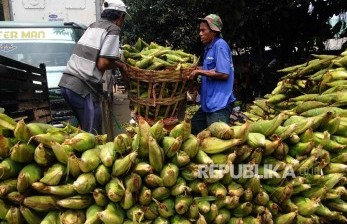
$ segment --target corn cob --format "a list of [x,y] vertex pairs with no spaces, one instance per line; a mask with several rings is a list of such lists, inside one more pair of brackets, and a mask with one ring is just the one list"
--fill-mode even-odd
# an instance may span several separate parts
[[113,177],[117,177],[129,171],[132,165],[135,161],[135,160],[138,155],[138,153],[136,152],[131,152],[126,156],[123,158],[122,158],[115,160],[115,161],[112,168],[112,175]]
[[149,146],[149,162],[155,171],[159,173],[162,170],[164,161],[164,154],[163,150],[156,141],[153,137],[149,136],[148,142]]
[[113,142],[109,142],[103,145],[99,146],[100,150],[100,160],[105,166],[110,167],[111,167],[114,162],[116,158],[116,155],[115,146]]
[[98,219],[97,213],[102,211],[103,209],[102,207],[95,204],[94,204],[90,206],[89,206],[86,211],[86,219],[85,224],[101,224],[101,220]]
[[82,224],[84,223],[86,219],[84,211],[80,210],[73,210],[69,209],[60,214],[60,223],[69,224]]
[[116,179],[111,179],[109,183],[105,186],[106,193],[109,199],[114,202],[120,202],[124,195],[124,193],[125,189],[123,185],[119,179],[115,178]]
[[101,206],[106,206],[109,201],[108,196],[107,198],[106,191],[103,189],[99,188],[95,188],[93,192],[93,197],[96,205]]

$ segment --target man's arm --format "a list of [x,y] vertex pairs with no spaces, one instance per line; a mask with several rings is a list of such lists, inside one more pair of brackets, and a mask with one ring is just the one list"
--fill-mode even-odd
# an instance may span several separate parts
[[126,65],[118,59],[112,59],[104,57],[99,57],[97,61],[97,67],[103,74],[106,70],[118,68],[123,72],[126,71]]
[[188,79],[194,79],[198,76],[196,75],[201,75],[212,78],[213,79],[227,80],[229,76],[228,74],[216,72],[213,68],[213,70],[205,70],[199,69],[191,72],[191,73],[188,77]]

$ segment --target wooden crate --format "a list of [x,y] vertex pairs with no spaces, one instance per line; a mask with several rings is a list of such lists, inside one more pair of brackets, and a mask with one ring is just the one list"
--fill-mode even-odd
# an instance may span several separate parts
[[40,65],[40,67],[34,67],[0,55],[0,107],[4,108],[6,114],[17,120],[24,118],[25,122],[33,122],[50,123],[52,120],[50,106],[48,89],[46,71],[44,64]]

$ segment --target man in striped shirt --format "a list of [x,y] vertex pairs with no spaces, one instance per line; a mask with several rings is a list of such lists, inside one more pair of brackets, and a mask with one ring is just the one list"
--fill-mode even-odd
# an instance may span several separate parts
[[124,72],[127,67],[119,60],[120,56],[119,49],[119,39],[120,31],[126,19],[131,18],[126,11],[126,5],[120,0],[104,0],[103,10],[101,14],[101,20],[91,24],[78,42],[68,62],[65,70],[59,84],[62,95],[74,112],[82,130],[96,134],[101,134],[102,130],[102,116],[100,102],[102,95],[102,79],[103,73],[107,70],[117,68]]

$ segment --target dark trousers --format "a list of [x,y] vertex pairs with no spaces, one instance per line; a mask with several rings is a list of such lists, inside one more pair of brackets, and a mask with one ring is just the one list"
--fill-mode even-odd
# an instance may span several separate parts
[[212,123],[220,121],[224,122],[228,124],[230,123],[230,116],[232,112],[233,106],[234,108],[234,103],[230,103],[226,108],[213,112],[203,112],[200,108],[194,115],[191,121],[192,127],[192,134],[196,135],[203,130],[209,127]]
[[97,102],[93,102],[92,96],[89,94],[84,98],[73,91],[67,88],[61,87],[61,93],[65,100],[69,105],[73,111],[80,125],[81,129],[90,133],[97,134],[102,134],[102,116],[100,104]]

